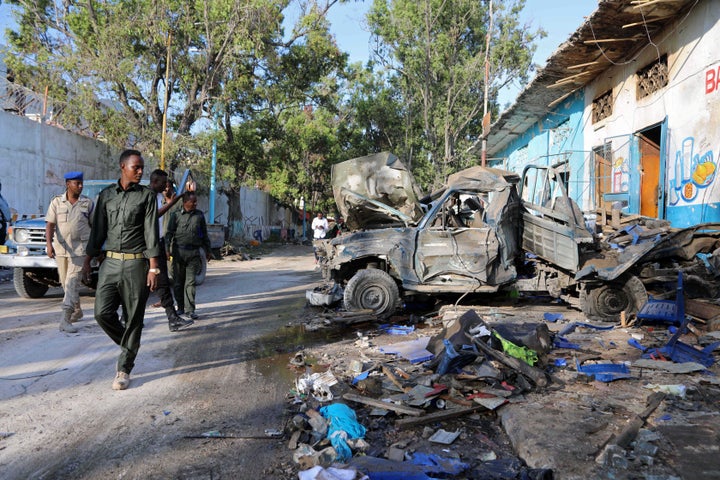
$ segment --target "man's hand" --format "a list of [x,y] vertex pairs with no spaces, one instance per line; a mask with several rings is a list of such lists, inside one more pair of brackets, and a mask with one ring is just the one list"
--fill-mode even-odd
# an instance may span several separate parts
[[149,270],[147,276],[147,282],[146,284],[149,288],[151,292],[154,292],[157,287],[158,283],[157,277],[157,273],[152,272],[159,272],[159,266],[157,257],[152,257],[149,261]]
[[46,246],[47,256],[50,258],[55,258],[55,254],[54,249],[51,242],[48,242]]
[[91,278],[91,256],[86,256],[83,263],[82,272],[82,283],[86,285],[90,284]]
[[154,292],[157,286],[157,274],[156,274],[152,272],[148,272],[147,277],[147,285],[152,293],[153,292]]

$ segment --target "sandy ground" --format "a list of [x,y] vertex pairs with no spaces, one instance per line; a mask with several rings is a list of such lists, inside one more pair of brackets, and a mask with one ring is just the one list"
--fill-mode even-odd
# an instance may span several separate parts
[[[300,351],[313,360],[313,369],[331,369],[340,382],[334,389],[336,394],[349,390],[352,362],[391,363],[413,373],[414,381],[428,375],[420,367],[387,358],[377,347],[438,333],[443,323],[421,324],[410,336],[384,335],[373,322],[342,327],[332,322],[315,320],[334,314],[306,306],[305,291],[321,282],[310,247],[280,246],[252,261],[211,261],[206,282],[198,290],[198,312],[202,318],[186,332],[170,333],[162,310],[148,307],[141,349],[128,391],[117,392],[110,389],[119,350],[92,320],[92,297],[89,292],[81,298],[86,316],[77,335],[58,332],[61,292],[58,288],[40,300],[19,300],[8,281],[0,282],[0,477],[4,479],[297,479],[299,469],[288,447],[288,435],[275,439],[265,434],[284,430],[297,407],[290,394],[301,371],[287,364]],[[646,345],[661,344],[667,336],[665,328],[619,328],[601,332],[579,328],[566,338],[580,345],[580,350],[552,350],[547,362],[564,357],[569,366],[553,368],[549,386],[520,395],[496,412],[478,412],[451,420],[406,429],[398,428],[395,416],[371,417],[369,408],[350,403],[368,430],[369,454],[382,458],[394,447],[406,452],[423,452],[458,458],[473,465],[473,473],[456,478],[516,478],[490,475],[486,467],[489,457],[501,460],[520,458],[529,468],[552,468],[556,479],[708,479],[720,476],[717,438],[720,432],[718,365],[707,372],[672,374],[632,367],[631,378],[609,383],[589,381],[575,372],[574,358],[633,364],[641,354],[626,342],[634,334]],[[644,423],[645,447],[659,447],[651,455],[629,447],[611,466],[595,462],[598,452],[645,408],[649,384],[686,386],[686,396],[669,395]],[[564,319],[550,326],[551,332],[585,320],[580,312],[558,305],[476,306],[478,312],[491,322],[542,322],[544,312],[563,312]],[[463,432],[452,445],[430,445],[427,440],[427,429]],[[222,439],[186,438],[213,431],[242,438]],[[468,382],[450,377],[440,379],[458,390],[468,390]],[[399,324],[412,324],[410,316],[400,314],[390,320]],[[373,394],[381,399],[387,392]]]
[[[310,341],[300,330],[285,326],[304,306],[306,285],[319,281],[310,247],[288,246],[279,248],[260,259],[241,262],[211,261],[206,281],[198,290],[198,322],[185,332],[170,333],[162,309],[148,307],[142,345],[128,391],[115,391],[110,388],[119,350],[93,321],[92,295],[81,298],[86,317],[78,323],[81,332],[71,335],[58,332],[61,290],[56,289],[40,300],[19,299],[8,282],[0,283],[0,439],[0,477],[7,479],[194,478],[271,478],[263,470],[287,454],[285,442],[271,438],[222,440],[190,439],[184,437],[214,431],[243,436],[265,436],[265,430],[282,430],[284,401],[295,375],[286,368],[288,354],[299,343]],[[158,300],[152,295],[149,304]]]

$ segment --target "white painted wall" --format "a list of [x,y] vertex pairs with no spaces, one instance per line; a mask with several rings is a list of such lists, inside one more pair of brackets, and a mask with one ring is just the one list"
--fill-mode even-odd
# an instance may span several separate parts
[[244,220],[233,226],[233,231],[247,240],[251,240],[257,236],[259,231],[261,240],[265,241],[273,235],[288,239],[292,237],[291,230],[295,230],[295,238],[300,236],[302,226],[299,230],[292,222],[292,211],[279,205],[269,194],[261,190],[242,187],[240,193],[240,203]]
[[0,111],[0,181],[2,185],[2,194],[14,212],[20,214],[44,214],[52,197],[64,191],[64,175],[67,171],[82,170],[86,179],[98,179],[113,178],[118,175],[117,161],[118,157],[106,144],[90,138],[71,133],[59,128],[38,123],[27,118]]

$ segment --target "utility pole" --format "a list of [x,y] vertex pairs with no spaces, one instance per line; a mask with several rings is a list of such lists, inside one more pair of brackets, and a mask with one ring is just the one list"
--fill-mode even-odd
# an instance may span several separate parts
[[214,132],[212,146],[211,169],[209,209],[209,223],[214,224],[215,222],[215,206],[216,184],[217,147],[218,117],[217,104],[213,109]]
[[169,98],[169,80],[171,56],[171,51],[172,31],[169,29],[167,40],[166,70],[165,77],[165,84],[164,107],[162,123],[161,146],[161,152],[160,169],[165,171],[165,144],[167,124],[167,114]]
[[488,30],[486,34],[485,63],[484,92],[484,106],[482,124],[482,135],[481,158],[481,166],[486,167],[487,165],[487,136],[490,124],[490,116],[488,110],[488,93],[489,71],[489,55],[490,41],[493,25],[493,15],[492,0],[489,0],[489,17],[490,21]]

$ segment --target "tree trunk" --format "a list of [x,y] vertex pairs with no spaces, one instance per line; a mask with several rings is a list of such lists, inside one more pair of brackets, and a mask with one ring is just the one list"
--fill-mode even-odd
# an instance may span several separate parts
[[230,238],[240,237],[244,236],[244,232],[242,219],[243,217],[240,202],[240,188],[229,187],[224,189],[222,193],[226,194],[228,207],[228,229]]

